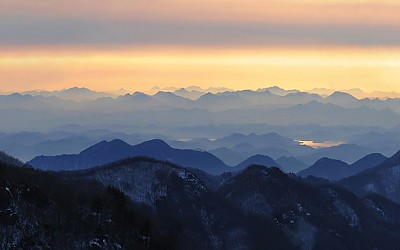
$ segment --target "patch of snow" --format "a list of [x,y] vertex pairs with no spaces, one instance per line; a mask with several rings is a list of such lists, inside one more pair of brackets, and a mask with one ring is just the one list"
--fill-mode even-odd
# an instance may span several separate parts
[[400,184],[400,166],[397,166],[387,169],[384,170],[380,173],[383,178],[384,182],[384,186],[386,193],[390,194],[391,193],[395,193],[397,190]]
[[360,226],[360,222],[358,217],[354,210],[346,203],[342,201],[338,200],[335,200],[333,204],[334,204],[336,208],[340,215],[342,215],[348,222],[350,227],[356,227]]
[[368,198],[365,202],[366,206],[369,208],[378,216],[383,220],[386,221],[388,221],[388,218],[384,211],[380,208],[380,206],[373,201],[369,199]]
[[222,243],[214,233],[213,234],[212,225],[215,223],[213,215],[210,216],[203,208],[200,212],[201,220],[202,223],[207,233],[211,243],[214,249],[220,249],[222,245]]
[[240,207],[246,211],[252,213],[260,215],[264,215],[268,216],[272,213],[272,209],[271,205],[267,202],[264,196],[258,193],[253,193],[255,194],[251,194],[244,196],[245,197],[240,200]]
[[99,239],[96,238],[96,239],[91,240],[88,245],[90,246],[88,247],[96,247],[101,248],[101,246],[99,242],[98,243]]
[[14,197],[11,192],[9,188],[10,187],[5,187],[5,189],[9,194],[13,199]]
[[302,213],[304,210],[301,204],[299,203],[298,202],[297,207],[298,212]]
[[284,229],[285,233],[289,235],[295,245],[297,245],[300,249],[305,250],[309,250],[313,249],[315,242],[315,237],[317,233],[318,229],[313,226],[303,219],[302,218],[298,221],[296,229],[290,229],[287,227]]
[[364,186],[364,190],[368,192],[377,192],[377,189],[373,183],[368,183],[368,184]]

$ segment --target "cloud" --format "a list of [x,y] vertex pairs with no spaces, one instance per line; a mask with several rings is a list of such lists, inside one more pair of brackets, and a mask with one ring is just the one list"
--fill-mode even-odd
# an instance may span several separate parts
[[0,46],[109,46],[124,45],[128,46],[147,45],[208,46],[235,46],[312,45],[387,46],[398,46],[400,42],[398,28],[400,24],[400,5],[393,0],[378,1],[374,0],[251,0],[247,1],[233,0],[167,0],[119,0],[55,1],[57,0],[35,1],[22,0],[18,1],[0,0]]
[[222,23],[206,22],[187,22],[147,20],[130,20],[74,19],[26,18],[0,17],[0,45],[7,46],[112,46],[120,45],[131,46],[150,45],[161,46],[165,45],[184,46],[204,46],[208,47],[219,46],[282,46],[323,45],[356,46],[400,46],[400,34],[397,26],[387,26],[324,24],[267,24],[227,22]]

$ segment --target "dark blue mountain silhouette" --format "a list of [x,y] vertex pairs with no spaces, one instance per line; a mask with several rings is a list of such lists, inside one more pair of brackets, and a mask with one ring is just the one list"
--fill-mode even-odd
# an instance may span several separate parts
[[310,167],[304,170],[299,172],[298,175],[306,177],[308,176],[312,176],[324,178],[334,180],[341,179],[343,175],[345,175],[350,167],[350,165],[342,161],[328,158],[324,157],[325,158],[322,158],[316,162]]
[[310,176],[320,177],[332,180],[337,180],[351,176],[356,174],[367,169],[373,168],[381,163],[387,159],[386,157],[381,154],[377,153],[373,153],[366,156],[357,161],[350,165],[344,162],[327,158],[323,158],[319,160],[309,168],[299,172],[299,176]]
[[138,156],[145,156],[161,160],[165,160],[190,168],[197,168],[212,174],[219,174],[225,172],[232,171],[232,168],[226,165],[219,159],[211,153],[191,150],[174,149],[162,140],[155,139],[133,146],[128,144],[121,140],[114,140],[109,142],[103,141],[84,150],[80,154],[51,156],[40,156],[35,158],[28,163],[34,167],[49,170],[71,170],[84,169],[109,163],[126,158]]
[[252,156],[236,166],[235,169],[237,170],[241,170],[251,165],[259,165],[269,167],[276,167],[280,168],[280,165],[275,161],[271,158],[267,156],[258,154],[253,156]]
[[326,157],[327,158],[335,159],[339,159],[346,162],[350,164],[351,163],[369,154],[374,153],[374,149],[367,147],[354,144],[341,144],[341,145],[324,148],[320,148],[320,149],[308,155],[298,157],[301,161],[305,163],[310,165],[314,163],[319,159]]
[[389,159],[387,157],[379,153],[373,153],[368,155],[353,163],[351,166],[354,172],[353,174],[369,169],[378,165],[385,161],[387,159]]

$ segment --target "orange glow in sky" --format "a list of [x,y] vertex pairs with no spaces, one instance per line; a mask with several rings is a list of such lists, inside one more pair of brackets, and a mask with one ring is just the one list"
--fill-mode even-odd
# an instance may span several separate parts
[[112,90],[123,88],[133,91],[145,91],[154,86],[167,87],[182,87],[193,85],[204,87],[226,87],[234,89],[253,89],[276,85],[286,88],[304,90],[314,88],[325,88],[342,89],[358,88],[368,91],[400,91],[400,9],[400,2],[393,0],[214,0],[115,0],[60,1],[0,0],[0,92],[19,91],[37,89],[58,89],[77,86],[100,90]]
[[360,88],[367,91],[375,91],[378,83],[380,91],[400,91],[400,86],[396,83],[400,82],[400,49],[360,49],[342,48],[314,49],[310,48],[302,49],[287,48],[234,50],[177,49],[170,51],[154,48],[144,48],[139,50],[105,51],[83,51],[79,52],[67,51],[53,51],[6,53],[1,54],[0,69],[0,74],[6,83],[2,85],[2,91],[15,91],[26,90],[28,85],[32,89],[58,89],[73,86],[83,86],[98,90],[114,90],[118,88],[123,88],[134,91],[145,91],[154,86],[167,87],[183,87],[191,85],[197,85],[205,87],[218,87],[223,86],[236,89],[251,89],[262,88],[267,86],[278,85],[286,88],[309,89],[317,86],[338,89]]

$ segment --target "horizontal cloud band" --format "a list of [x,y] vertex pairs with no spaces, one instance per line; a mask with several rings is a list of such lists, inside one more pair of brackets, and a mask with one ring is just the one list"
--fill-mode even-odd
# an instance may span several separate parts
[[147,20],[89,20],[81,19],[19,18],[2,16],[0,20],[0,45],[19,46],[42,46],[61,45],[72,46],[77,45],[90,46],[103,45],[107,46],[122,45],[134,46],[139,45],[152,45],[219,46],[261,46],[284,45],[292,46],[317,45],[372,46],[400,46],[400,34],[396,26],[368,25],[307,24],[273,24],[220,22],[216,23],[210,22],[183,22]]

